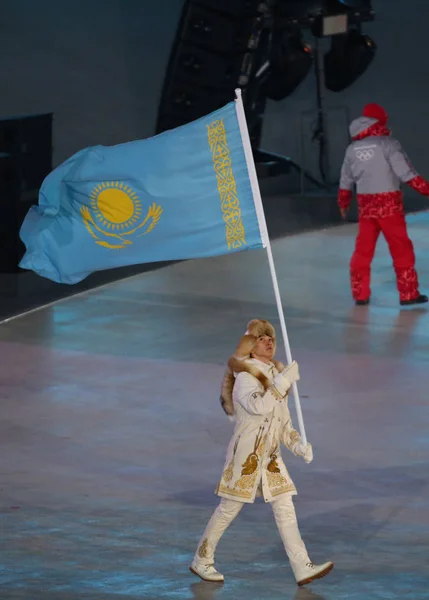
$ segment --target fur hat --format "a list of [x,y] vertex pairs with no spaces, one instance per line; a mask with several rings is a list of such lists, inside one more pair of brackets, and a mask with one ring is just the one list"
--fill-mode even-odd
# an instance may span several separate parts
[[381,106],[375,103],[370,103],[365,106],[363,110],[363,117],[373,118],[377,120],[381,125],[386,125],[388,120],[388,114],[386,110]]
[[[232,418],[234,414],[234,410],[232,394],[235,380],[234,373],[247,372],[251,374],[259,380],[267,390],[270,384],[266,376],[252,365],[247,362],[250,358],[251,352],[258,339],[262,336],[267,335],[273,339],[274,345],[274,354],[276,349],[276,339],[275,330],[271,323],[265,320],[255,319],[248,323],[246,332],[241,339],[233,356],[228,360],[228,365],[222,383],[220,399],[221,404],[226,414]],[[273,361],[279,371],[283,370],[283,364]]]
[[246,333],[241,339],[238,345],[234,356],[241,359],[250,358],[251,351],[253,348],[259,337],[266,335],[272,337],[274,344],[274,354],[276,349],[276,337],[274,327],[268,321],[264,320],[255,319],[248,322]]

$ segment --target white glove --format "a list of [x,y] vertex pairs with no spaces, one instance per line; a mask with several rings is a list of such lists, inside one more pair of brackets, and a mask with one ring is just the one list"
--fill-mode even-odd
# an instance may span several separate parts
[[301,442],[300,442],[295,446],[294,450],[295,454],[304,458],[304,459],[307,464],[312,462],[313,460],[313,454],[312,445],[308,442],[306,446]]
[[294,382],[299,381],[300,377],[298,363],[294,360],[290,365],[286,366],[280,374],[287,378],[291,386]]
[[292,384],[300,379],[298,365],[296,361],[293,361],[291,364],[284,368],[282,372],[275,376],[273,381],[274,385],[278,391],[282,396],[285,396]]

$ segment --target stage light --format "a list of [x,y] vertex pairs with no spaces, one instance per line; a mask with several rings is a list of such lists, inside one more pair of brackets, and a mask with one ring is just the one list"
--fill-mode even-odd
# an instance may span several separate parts
[[376,50],[376,44],[369,36],[362,34],[358,28],[350,30],[347,34],[333,36],[331,39],[331,48],[324,58],[325,76],[325,85],[328,90],[336,92],[342,91],[354,83],[366,70],[374,58]]

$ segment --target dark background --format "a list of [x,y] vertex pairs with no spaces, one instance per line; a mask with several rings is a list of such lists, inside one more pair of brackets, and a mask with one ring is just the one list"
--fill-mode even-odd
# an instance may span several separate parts
[[[15,0],[14,4],[2,2],[0,28],[0,116],[44,112],[54,112],[54,165],[59,163],[81,148],[95,144],[112,144],[152,135],[166,66],[183,0],[75,0],[72,4],[55,0]],[[385,105],[391,116],[391,124],[396,136],[400,138],[417,167],[429,175],[427,140],[429,133],[427,114],[429,87],[429,37],[427,27],[429,4],[426,0],[375,0],[376,21],[364,25],[364,30],[372,36],[378,46],[376,59],[365,74],[350,88],[339,94],[326,92],[327,107],[348,106],[351,116],[356,116],[367,101],[375,101]],[[294,95],[279,103],[270,102],[265,120],[264,147],[299,159],[299,119],[302,112],[315,109],[315,79],[311,74]],[[331,130],[331,146],[340,156],[344,148],[343,117],[338,115],[339,125]]]
[[[54,0],[15,0],[14,4],[3,2],[1,7],[0,40],[0,118],[24,114],[54,112],[53,161],[55,166],[80,149],[95,144],[113,144],[153,135],[158,105],[168,59],[182,6],[182,0],[75,0],[72,4]],[[422,174],[429,177],[428,148],[429,121],[426,117],[429,87],[429,37],[427,30],[429,7],[427,0],[375,0],[376,21],[364,25],[364,29],[378,44],[376,60],[353,86],[339,94],[325,92],[332,176],[337,177],[347,139],[347,111],[351,118],[357,116],[368,101],[384,104],[391,116],[391,127]],[[263,144],[264,149],[290,156],[317,176],[317,146],[311,139],[316,113],[315,79],[312,72],[292,96],[281,102],[269,102],[264,123]],[[274,236],[315,226],[339,223],[333,196],[307,194],[305,198],[295,196],[299,185],[298,177],[283,176],[262,183],[269,227]],[[144,270],[147,266],[94,275],[78,286],[62,286],[43,280],[31,273],[0,275],[1,295],[0,316],[18,312],[112,279]],[[406,192],[407,209],[425,206],[425,199],[420,199],[414,191]]]

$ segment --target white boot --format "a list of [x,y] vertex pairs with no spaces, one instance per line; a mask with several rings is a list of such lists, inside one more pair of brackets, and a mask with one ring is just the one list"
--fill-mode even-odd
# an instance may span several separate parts
[[202,580],[212,582],[224,582],[224,575],[218,572],[215,568],[213,564],[208,565],[200,563],[194,560],[190,567],[190,571],[194,574],[200,577]]
[[213,514],[209,522],[201,539],[192,563],[190,567],[190,571],[205,581],[220,582],[224,582],[224,576],[214,568],[214,556],[216,547],[222,535],[243,507],[243,503],[223,498]]
[[320,565],[314,565],[309,558],[306,548],[299,531],[295,510],[291,496],[284,496],[271,503],[276,522],[297,583],[300,586],[307,584],[314,580],[322,577],[328,573],[334,566],[332,562],[327,562]]
[[294,573],[298,586],[302,586],[310,583],[315,580],[323,577],[327,574],[332,570],[334,566],[333,562],[329,561],[319,565],[314,565],[313,563],[309,562],[302,566],[294,568]]

